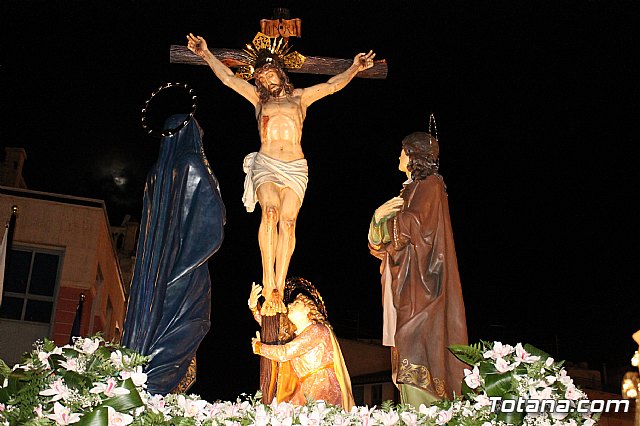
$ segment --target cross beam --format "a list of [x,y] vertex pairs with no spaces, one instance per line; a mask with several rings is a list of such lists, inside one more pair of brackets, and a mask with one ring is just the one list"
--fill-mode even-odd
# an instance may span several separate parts
[[[307,56],[302,67],[298,69],[286,69],[285,71],[289,73],[299,73],[332,75],[336,75],[348,69],[353,63],[353,59],[341,59],[325,57],[321,57]],[[193,65],[207,65],[204,59],[193,53],[185,46],[176,45],[170,45],[170,63],[186,64]],[[215,48],[210,49],[211,53],[229,67],[237,67],[243,64],[244,56],[242,50],[234,49]],[[359,72],[355,77],[378,79],[386,79],[388,69],[386,60],[375,60],[372,68]]]

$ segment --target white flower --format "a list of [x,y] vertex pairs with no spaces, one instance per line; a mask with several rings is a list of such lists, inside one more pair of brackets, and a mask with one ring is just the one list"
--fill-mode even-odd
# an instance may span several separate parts
[[102,393],[106,396],[109,397],[128,394],[130,393],[129,390],[123,387],[118,387],[116,380],[112,378],[108,378],[106,384],[100,383],[99,382],[93,383],[94,387],[88,392],[97,394]]
[[478,367],[474,366],[472,371],[468,369],[464,368],[464,376],[465,374],[464,380],[467,385],[470,389],[475,389],[481,385],[481,380]]
[[523,347],[521,343],[518,343],[515,348],[516,356],[516,361],[518,364],[522,362],[527,363],[533,363],[539,360],[541,358],[538,356],[534,356],[527,352]]
[[535,387],[531,387],[529,390],[532,399],[540,400],[544,400],[551,399],[551,397],[553,389],[550,387],[544,387],[539,391]]
[[80,415],[77,413],[73,413],[67,408],[58,402],[55,402],[54,407],[54,413],[44,416],[56,422],[57,425],[68,425],[80,421]]
[[48,359],[50,355],[49,353],[40,351],[38,354],[38,358],[47,368],[51,368],[50,364],[48,360]]
[[125,370],[119,373],[123,380],[130,378],[136,387],[140,387],[145,388],[147,387],[146,382],[148,377],[147,374],[142,371],[142,366],[138,366],[135,370]]
[[570,376],[568,376],[566,371],[563,367],[559,373],[558,381],[559,380],[563,385],[567,386],[572,384],[573,383],[573,379],[570,378]]
[[270,406],[274,416],[281,419],[293,416],[295,407],[292,403],[284,402],[278,403],[275,397]]
[[586,419],[584,423],[583,422],[583,426],[592,426],[596,424],[596,421],[592,419]]
[[75,358],[66,358],[66,361],[61,361],[60,364],[61,366],[70,371],[73,371],[78,372],[80,368],[79,361]]
[[123,358],[122,354],[120,350],[115,350],[117,351],[112,352],[110,356],[110,360],[113,364],[115,367],[119,369],[124,367],[123,362]]
[[55,348],[50,352],[39,351],[37,357],[38,355],[38,359],[48,368],[52,368],[49,362],[49,359],[50,355],[55,354],[59,355],[62,354],[62,348],[58,347]]
[[545,366],[550,367],[554,362],[554,358],[550,357],[548,357],[545,362]]
[[383,425],[388,426],[395,425],[400,419],[399,415],[393,409],[388,412],[382,411],[376,411],[373,415],[374,419],[375,419]]
[[437,415],[438,411],[438,407],[434,406],[431,406],[427,407],[423,404],[420,404],[419,408],[419,412],[430,418],[433,418]]
[[504,357],[512,352],[513,352],[513,347],[509,345],[504,345],[500,342],[495,342],[493,349],[488,351],[484,353],[484,358],[491,358],[495,360],[500,357]]
[[61,399],[66,400],[70,395],[69,389],[67,388],[62,379],[58,379],[51,383],[49,388],[39,392],[40,395],[45,396],[54,396],[50,401],[51,402],[57,401]]
[[575,385],[571,384],[571,385],[567,386],[565,393],[565,398],[569,399],[570,400],[577,400],[582,398],[583,397],[583,393],[579,390],[577,389]]
[[416,414],[411,412],[402,412],[400,416],[403,422],[408,426],[417,426],[418,422]]
[[267,426],[269,422],[269,416],[264,406],[263,405],[259,405],[255,410],[255,417],[253,422],[254,426]]
[[510,365],[504,358],[500,357],[498,357],[495,362],[495,366],[498,372],[502,373],[513,370],[515,367],[515,365]]
[[357,416],[360,420],[363,426],[367,426],[369,423],[371,416],[372,412],[375,410],[375,406],[371,408],[369,408],[366,406],[359,407],[355,406],[353,408],[352,406],[351,414],[353,414]]
[[165,404],[164,396],[157,394],[147,400],[146,404],[152,412],[156,413],[156,414],[160,413],[167,414],[171,411],[171,408]]
[[474,408],[478,410],[482,408],[482,407],[489,406],[491,405],[491,401],[488,396],[484,393],[477,395],[473,399],[477,402],[474,404]]
[[208,402],[204,400],[199,400],[187,399],[182,395],[178,395],[178,405],[184,412],[184,417],[196,417],[205,416],[204,410]]
[[436,420],[436,424],[440,425],[444,425],[448,423],[453,417],[453,407],[452,407],[447,410],[440,411],[437,416]]
[[[43,409],[42,404],[38,404],[38,406],[34,407],[34,413],[35,413],[37,418],[42,418],[43,416]],[[0,411],[2,411],[1,409]]]
[[131,424],[133,421],[133,416],[126,414],[117,412],[116,410],[109,406],[108,407],[108,422],[109,420],[108,426],[125,426]]
[[100,340],[96,338],[97,339],[84,338],[81,343],[80,348],[81,351],[87,354],[92,354],[98,349],[100,342]]
[[318,426],[322,424],[322,420],[320,417],[320,413],[316,411],[314,411],[310,413],[309,414],[305,412],[300,413],[299,418],[300,424],[303,426]]
[[[292,417],[288,417],[280,420],[276,417],[272,417],[271,419],[271,423],[269,423],[273,426],[292,426],[293,422],[293,418]],[[340,421],[344,419],[338,418],[334,420],[334,425],[334,426],[338,426],[342,424],[344,424]]]

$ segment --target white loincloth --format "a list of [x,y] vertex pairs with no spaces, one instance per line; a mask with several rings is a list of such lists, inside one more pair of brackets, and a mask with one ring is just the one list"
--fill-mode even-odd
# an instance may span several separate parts
[[263,183],[270,182],[280,186],[289,188],[293,190],[299,198],[301,204],[304,197],[308,182],[308,168],[306,159],[300,159],[287,162],[280,161],[265,155],[258,152],[253,152],[246,156],[243,163],[243,168],[246,175],[244,185],[243,202],[248,212],[253,212],[257,201],[257,189]]

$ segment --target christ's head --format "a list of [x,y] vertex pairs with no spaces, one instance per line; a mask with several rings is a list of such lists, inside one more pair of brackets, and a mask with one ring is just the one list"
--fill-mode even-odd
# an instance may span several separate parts
[[293,94],[294,86],[289,82],[288,77],[282,69],[275,64],[271,63],[268,63],[256,69],[254,73],[254,76],[259,97],[261,102],[266,102],[270,98]]

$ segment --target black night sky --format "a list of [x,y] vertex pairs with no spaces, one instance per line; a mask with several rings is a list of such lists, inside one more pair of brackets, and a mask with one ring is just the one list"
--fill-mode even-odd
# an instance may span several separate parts
[[[292,17],[302,18],[302,38],[292,40],[296,50],[306,55],[348,58],[372,48],[389,66],[387,80],[355,79],[347,88],[309,107],[302,143],[310,168],[309,188],[298,220],[297,244],[289,273],[307,278],[320,288],[339,336],[350,336],[381,337],[379,261],[368,253],[366,236],[373,209],[399,192],[404,175],[396,169],[403,136],[427,128],[429,112],[436,114],[441,151],[441,173],[446,181],[471,341],[496,339],[536,344],[567,360],[588,361],[593,368],[626,369],[635,347],[630,335],[638,329],[637,160],[639,101],[640,2],[634,1],[496,1],[296,2],[101,0],[50,1],[6,0],[1,4],[0,103],[2,145],[25,148],[28,158],[24,173],[29,189],[104,199],[113,224],[119,224],[126,213],[137,219],[140,215],[145,174],[157,157],[158,140],[145,135],[140,125],[140,110],[152,91],[164,82],[177,81],[191,84],[199,98],[196,117],[204,130],[204,149],[219,181],[227,210],[226,238],[221,249],[210,261],[213,285],[212,329],[198,353],[199,379],[194,390],[209,399],[230,398],[257,389],[257,359],[251,354],[250,339],[257,329],[245,305],[251,282],[261,278],[257,233],[259,212],[248,214],[241,203],[244,155],[260,147],[252,105],[218,81],[208,67],[169,64],[169,45],[184,44],[189,31],[206,37],[210,47],[239,48],[249,42],[275,7],[289,7]],[[289,74],[293,85],[302,87],[324,81],[328,76]]]

